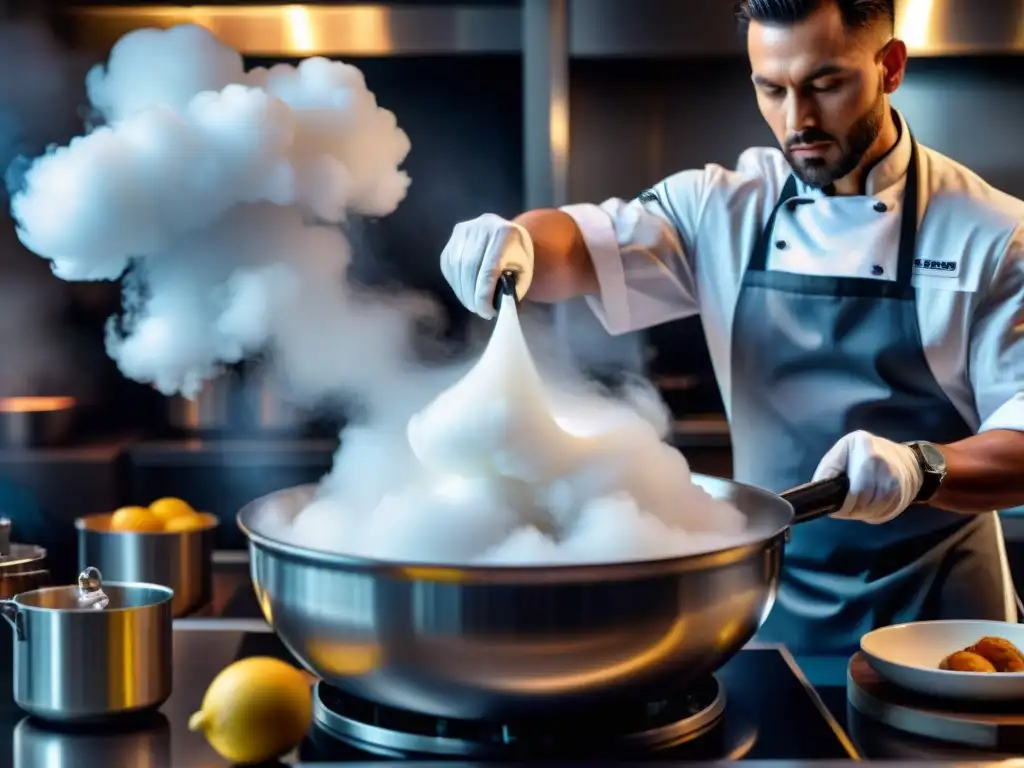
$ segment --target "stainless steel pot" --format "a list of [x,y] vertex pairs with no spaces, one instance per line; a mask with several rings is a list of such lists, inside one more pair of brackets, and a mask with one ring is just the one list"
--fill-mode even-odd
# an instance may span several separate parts
[[19,593],[39,588],[49,583],[50,574],[46,566],[46,549],[35,545],[11,542],[12,523],[8,518],[0,518],[0,598],[9,598]]
[[205,526],[199,530],[179,532],[124,532],[110,530],[111,514],[103,513],[77,518],[75,524],[78,534],[78,560],[80,569],[95,565],[112,581],[157,584],[173,589],[172,612],[174,617],[185,616],[208,604],[212,598],[213,568],[212,560],[216,530],[220,522],[214,515],[204,514]]
[[66,443],[73,429],[77,406],[75,399],[70,397],[13,397],[0,399],[0,446],[10,448],[25,448],[48,447]]
[[301,409],[288,401],[283,395],[284,388],[272,372],[264,366],[250,371],[245,390],[247,406],[246,410],[247,422],[245,426],[251,430],[271,432],[293,432],[302,428],[308,419]]
[[167,398],[167,415],[169,425],[174,429],[189,434],[200,434],[230,429],[233,424],[232,403],[237,387],[237,378],[232,372],[225,372],[217,378],[205,382],[199,392],[191,399],[178,394]]
[[307,549],[273,540],[259,533],[257,519],[265,503],[296,515],[314,495],[314,485],[284,490],[250,503],[238,515],[239,526],[249,539],[253,583],[265,617],[295,656],[312,672],[336,687],[376,702],[439,717],[491,720],[552,715],[586,709],[609,699],[656,700],[669,689],[720,667],[755,634],[774,601],[789,526],[839,510],[849,485],[846,478],[803,486],[780,496],[720,478],[694,475],[694,480],[714,497],[730,501],[747,515],[749,534],[732,547],[715,552],[664,560],[595,565],[536,567],[466,567],[373,561]]
[[80,576],[80,585],[50,587],[22,593],[10,600],[0,600],[0,613],[14,629],[14,703],[39,719],[63,722],[89,722],[158,709],[172,693],[172,589],[158,585],[135,583],[99,583],[99,572],[90,568]]

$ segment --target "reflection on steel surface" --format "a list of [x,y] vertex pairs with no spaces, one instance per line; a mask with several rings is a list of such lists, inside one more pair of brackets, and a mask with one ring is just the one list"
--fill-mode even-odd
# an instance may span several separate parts
[[290,517],[302,509],[313,495],[312,485],[286,490],[248,505],[239,515],[239,524],[250,540],[252,578],[260,605],[285,645],[306,667],[334,686],[361,698],[440,717],[499,719],[544,711],[563,713],[620,698],[652,698],[720,667],[754,634],[775,595],[786,527],[792,519],[792,507],[780,498],[721,479],[694,476],[711,494],[731,500],[750,517],[752,537],[720,552],[658,561],[559,567],[448,567],[363,560],[304,548],[268,539],[259,533],[259,511],[266,502]]
[[225,43],[245,55],[299,58],[315,55],[362,56],[519,52],[520,46],[520,14],[518,8],[428,7],[392,7],[382,3],[353,6],[293,5],[215,6],[217,5],[141,5],[74,7],[65,12],[71,18],[74,40],[85,47],[106,49],[129,30],[145,27],[168,27],[187,22],[207,27]]
[[[167,26],[188,21],[208,27],[231,46],[250,56],[302,57],[316,54],[358,56],[495,53],[514,53],[523,50],[523,15],[518,7],[411,6],[382,3],[344,6],[316,5],[133,5],[88,7],[85,3],[69,11],[77,39],[90,47],[107,48],[126,31],[145,26]],[[568,52],[577,57],[744,56],[744,40],[732,15],[732,0],[669,3],[665,0],[563,0],[568,3]],[[897,34],[907,42],[913,56],[1024,53],[1024,4],[1019,0],[905,0],[897,3]],[[525,0],[532,4],[546,4],[550,0]]]
[[[667,2],[663,0],[570,0],[570,47],[572,55],[584,57],[743,56],[745,51],[744,36],[740,34],[731,14],[732,0],[708,2]],[[912,55],[925,56],[1024,53],[1024,3],[1018,0],[897,0],[897,35],[905,39]]]

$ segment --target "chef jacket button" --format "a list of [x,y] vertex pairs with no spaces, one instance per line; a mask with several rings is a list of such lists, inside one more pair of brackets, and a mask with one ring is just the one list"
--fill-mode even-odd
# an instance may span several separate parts
[[778,240],[775,244],[776,248],[777,248],[781,250],[786,248],[788,243],[784,240]]
[[888,210],[887,205],[881,202],[878,202],[873,206],[875,211],[882,213]]
[[884,271],[882,266],[876,264],[872,266],[871,271],[873,276],[881,276]]

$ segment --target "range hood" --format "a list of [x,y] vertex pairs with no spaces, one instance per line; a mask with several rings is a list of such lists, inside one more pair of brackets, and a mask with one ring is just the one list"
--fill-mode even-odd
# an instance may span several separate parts
[[[126,31],[143,26],[168,26],[189,21],[208,27],[231,46],[251,56],[296,57],[313,55],[354,56],[497,54],[521,53],[523,32],[522,5],[552,0],[524,0],[517,2],[464,3],[284,4],[147,4],[73,3],[58,10],[72,39],[82,46],[104,50]],[[732,16],[733,0],[568,0],[568,50],[571,57],[586,58],[628,57],[633,58],[732,56],[743,55],[743,41]],[[897,33],[907,41],[913,55],[934,56],[1024,54],[1024,0],[897,0]]]

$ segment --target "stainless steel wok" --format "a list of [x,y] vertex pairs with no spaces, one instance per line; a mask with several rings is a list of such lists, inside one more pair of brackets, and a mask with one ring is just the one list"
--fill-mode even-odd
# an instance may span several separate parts
[[694,474],[694,480],[712,495],[732,502],[749,517],[748,534],[733,547],[706,554],[632,563],[545,567],[459,567],[364,560],[307,549],[269,539],[258,532],[257,516],[266,502],[297,514],[314,495],[314,485],[286,489],[248,504],[238,515],[239,526],[249,539],[253,583],[264,615],[290,650],[309,670],[335,687],[379,703],[441,717],[499,721],[586,709],[614,699],[655,700],[669,689],[720,667],[753,636],[774,603],[789,526],[837,511],[849,486],[846,478],[805,485],[779,496],[720,478]]

